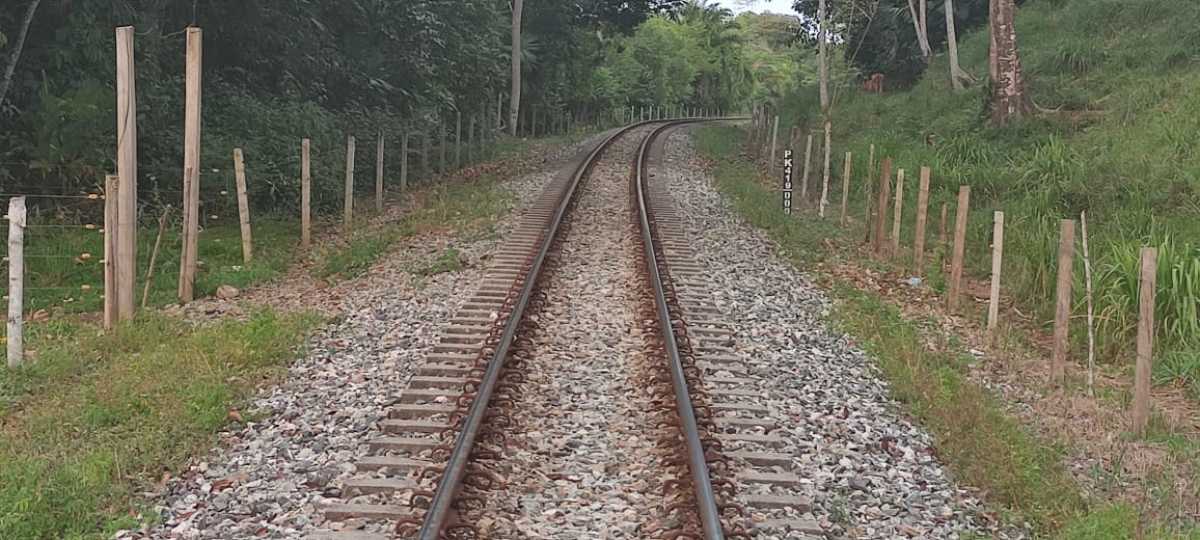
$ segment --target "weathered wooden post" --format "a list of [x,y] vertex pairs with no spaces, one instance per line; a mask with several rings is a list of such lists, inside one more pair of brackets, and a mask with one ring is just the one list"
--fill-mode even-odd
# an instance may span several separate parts
[[1095,317],[1093,297],[1092,269],[1089,248],[1089,241],[1086,212],[1080,212],[1081,242],[1083,253],[1085,284],[1085,293],[1087,308],[1088,351],[1087,392],[1089,396],[1095,397]]
[[[202,32],[200,28],[190,27],[186,31],[184,158],[183,194],[181,204],[183,223],[181,266],[178,287],[178,296],[181,302],[187,303],[193,300],[196,268],[198,263],[198,243],[200,218],[199,199],[201,172],[200,156],[201,144],[202,48]],[[123,178],[120,185],[128,186]]]
[[805,154],[805,159],[801,182],[801,200],[803,205],[807,205],[809,201],[808,194],[808,190],[811,166],[811,157],[813,142],[813,136],[811,132],[807,135]]
[[246,265],[250,264],[253,258],[252,236],[251,232],[250,213],[248,202],[243,152],[241,148],[235,148],[233,152],[237,198],[239,213],[239,220],[243,252],[243,260]]
[[1051,384],[1061,384],[1065,382],[1065,365],[1067,356],[1072,295],[1074,244],[1074,220],[1065,219],[1060,221],[1060,243],[1058,253],[1058,265],[1056,295],[1056,312],[1053,339],[1053,347],[1051,369]]
[[455,130],[455,146],[454,165],[456,170],[462,167],[463,164],[462,159],[462,114],[461,110],[456,109]]
[[376,165],[375,204],[377,213],[382,213],[384,205],[384,172],[385,144],[383,131],[381,129],[378,134],[376,154]]
[[964,262],[966,233],[969,208],[970,186],[965,185],[960,187],[956,212],[955,232],[952,258],[950,283],[948,289],[948,305],[951,311],[958,309],[962,288],[962,278]]
[[344,225],[345,231],[348,235],[352,231],[354,196],[354,179],[355,157],[355,137],[348,134],[345,163],[344,208]]
[[845,227],[847,223],[848,201],[850,185],[850,181],[852,172],[852,152],[845,152],[843,176],[842,181],[842,194],[841,203],[840,222],[841,226]]
[[400,185],[402,191],[406,191],[408,182],[409,141],[409,130],[405,129],[401,135],[401,162]]
[[1133,412],[1133,432],[1144,435],[1150,415],[1150,401],[1153,349],[1157,263],[1157,249],[1150,247],[1143,247],[1141,253],[1139,299],[1139,318],[1137,336],[1137,352],[1135,374]]
[[777,146],[777,142],[779,123],[779,116],[775,115],[773,119],[773,125],[772,123],[769,169],[770,174],[774,174]]
[[924,254],[926,238],[927,213],[931,171],[929,167],[923,166],[920,170],[919,190],[918,197],[914,244],[914,273],[918,276],[923,276]]
[[898,256],[900,251],[900,239],[902,215],[903,193],[903,187],[905,176],[905,169],[898,169],[897,174],[894,202],[893,221],[891,231],[891,237],[890,255],[894,257]]
[[117,66],[116,97],[117,172],[120,186],[118,203],[117,252],[116,280],[118,293],[117,302],[117,312],[121,320],[133,319],[135,311],[135,296],[137,212],[137,131],[134,50],[134,28],[130,26],[116,28],[116,62]]
[[432,135],[428,130],[421,134],[422,143],[421,162],[423,176],[427,179],[432,176],[432,172],[430,162],[431,143]]
[[887,221],[887,208],[890,195],[890,185],[892,166],[892,158],[886,158],[883,160],[882,171],[880,176],[877,206],[877,214],[875,222],[875,232],[873,240],[873,250],[876,256],[882,255],[884,247],[885,224]]
[[23,364],[23,301],[24,269],[24,230],[26,226],[26,200],[24,196],[9,198],[8,219],[8,305],[7,328],[7,363],[9,368],[17,368]]
[[1000,299],[1004,233],[1004,212],[995,210],[994,214],[993,235],[992,269],[987,326],[988,333],[993,336],[998,326],[999,305]]
[[311,179],[310,156],[310,148],[311,142],[309,138],[303,138],[301,148],[301,246],[303,250],[307,251],[311,244]]
[[467,137],[468,135],[467,150],[467,163],[475,163],[475,147],[476,139],[475,135],[476,127],[476,116],[472,115],[469,119]]
[[103,235],[104,249],[104,290],[103,325],[106,330],[111,330],[119,319],[117,310],[116,255],[116,230],[118,226],[118,203],[119,199],[118,176],[114,175],[106,175],[105,182],[104,227]]
[[438,126],[439,146],[439,173],[445,174],[447,171],[447,157],[448,133],[443,121],[439,118]]

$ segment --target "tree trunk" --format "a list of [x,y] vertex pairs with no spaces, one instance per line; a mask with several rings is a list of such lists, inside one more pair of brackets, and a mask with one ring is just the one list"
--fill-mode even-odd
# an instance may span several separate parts
[[819,9],[818,13],[819,23],[819,28],[818,39],[819,49],[820,103],[822,108],[823,114],[828,115],[829,104],[829,76],[827,56],[827,46],[826,39],[827,23],[826,0],[819,0]]
[[962,90],[968,85],[974,82],[974,78],[962,69],[959,63],[956,29],[956,25],[954,11],[954,0],[945,0],[945,12],[950,74],[952,85],[955,90]]
[[16,67],[22,52],[24,43],[36,11],[40,3],[40,0],[32,0],[28,7],[24,18],[15,44],[5,70],[3,79],[0,83],[0,105],[2,105],[9,89],[15,72]]
[[824,123],[824,162],[822,195],[819,204],[819,215],[824,218],[827,199],[827,194],[830,175],[831,135],[832,129],[831,106],[829,88],[828,34],[827,0],[820,0],[818,15],[820,27],[819,34],[820,98]]
[[1024,78],[1018,50],[1014,21],[1016,8],[1013,0],[991,0],[991,20],[990,27],[992,42],[990,57],[993,72],[992,85],[991,113],[993,124],[1003,125],[1032,113],[1032,106],[1026,91]]
[[512,28],[511,59],[511,81],[509,122],[510,135],[515,137],[517,133],[520,108],[521,90],[521,33],[523,0],[512,0]]
[[919,6],[912,0],[908,0],[908,5],[914,28],[923,59],[928,64],[932,55],[932,50],[928,39],[927,22],[926,18],[927,8],[926,0],[919,0]]

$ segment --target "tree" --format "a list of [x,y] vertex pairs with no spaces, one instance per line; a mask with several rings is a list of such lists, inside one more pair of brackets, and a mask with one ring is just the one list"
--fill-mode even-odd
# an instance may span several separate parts
[[989,69],[992,85],[991,108],[991,117],[994,124],[1004,125],[1028,115],[1033,110],[1027,92],[1020,59],[1014,22],[1016,8],[1013,0],[990,0],[990,36]]
[[516,136],[517,132],[521,97],[521,27],[523,4],[523,0],[512,0],[512,27],[511,60],[511,83],[510,96],[509,125],[510,135]]
[[956,26],[954,10],[954,0],[945,0],[944,8],[947,32],[947,41],[951,82],[955,90],[961,90],[967,85],[975,81],[972,76],[962,69],[959,62],[957,42]]
[[830,182],[832,115],[829,91],[828,32],[827,0],[819,0],[818,14],[820,27],[818,36],[819,44],[820,84],[820,99],[824,124],[824,165],[823,184],[819,206],[819,215],[824,218],[828,195],[828,187]]
[[908,0],[907,3],[914,27],[914,29],[924,62],[928,64],[932,55],[932,50],[929,41],[927,18],[927,0]]
[[32,0],[28,7],[24,18],[15,44],[4,72],[3,78],[0,82],[0,105],[2,105],[12,81],[16,66],[20,58],[25,40],[28,34],[28,31],[40,2],[40,0]]

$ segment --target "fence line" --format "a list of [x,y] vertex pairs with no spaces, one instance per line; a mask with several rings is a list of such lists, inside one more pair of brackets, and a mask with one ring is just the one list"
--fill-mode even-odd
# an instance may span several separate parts
[[[1140,252],[1137,303],[1136,362],[1132,381],[1133,399],[1130,405],[1130,431],[1144,436],[1150,419],[1155,327],[1155,315],[1158,266],[1158,250],[1153,247],[1142,247]],[[867,169],[861,174],[867,180],[859,190],[865,199],[863,227],[872,252],[883,257],[884,226],[889,206],[895,206],[887,257],[895,259],[900,253],[904,188],[904,169],[897,169],[895,200],[890,200],[892,160],[885,153],[877,172],[875,161],[875,145],[871,143]],[[1075,248],[1075,219],[1061,219],[1054,297],[1055,313],[1054,331],[1050,347],[1050,385],[1065,389],[1073,292]],[[959,300],[963,293],[963,276],[969,212],[970,186],[964,185],[959,188],[951,248],[950,276],[947,282],[946,302],[951,311],[959,309]],[[1000,325],[1004,242],[1006,224],[1004,211],[992,211],[991,271],[986,310],[986,334],[994,339]],[[913,244],[913,271],[918,278],[923,275],[927,236],[929,193],[932,173],[929,167],[921,166]],[[1086,216],[1081,214],[1082,237],[1088,317],[1087,393],[1093,395],[1095,342],[1093,322],[1091,263],[1088,247]],[[755,107],[746,137],[749,153],[761,161],[770,140],[767,129],[767,109]],[[847,151],[842,184],[843,210],[839,223],[844,228],[850,227],[846,207],[851,188],[852,153]],[[942,201],[938,234],[938,243],[944,247],[949,240],[947,224],[949,204]],[[799,138],[792,136],[785,151],[795,150]],[[878,186],[872,187],[871,176],[879,173]]]

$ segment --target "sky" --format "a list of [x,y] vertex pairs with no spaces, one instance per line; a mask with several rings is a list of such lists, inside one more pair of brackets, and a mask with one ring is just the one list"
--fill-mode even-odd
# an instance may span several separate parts
[[729,7],[735,12],[752,11],[761,13],[767,11],[782,14],[796,14],[792,9],[792,0],[757,0],[749,2],[734,0],[719,0],[719,3],[724,6]]

